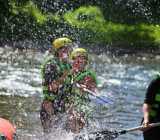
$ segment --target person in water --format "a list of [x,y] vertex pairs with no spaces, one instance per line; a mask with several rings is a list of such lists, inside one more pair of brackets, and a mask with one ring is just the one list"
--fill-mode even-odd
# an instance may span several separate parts
[[[160,122],[160,75],[158,75],[156,79],[152,80],[148,87],[145,98],[143,106],[144,117],[143,121],[143,125],[146,127],[147,127],[149,123],[153,123]],[[151,129],[145,130],[144,130],[143,134],[144,140],[159,140],[160,138],[160,127],[156,127]]]
[[70,100],[70,108],[68,112],[69,113],[68,126],[73,133],[79,133],[82,128],[86,125],[88,115],[90,115],[89,113],[91,109],[89,105],[89,101],[90,102],[88,94],[85,89],[87,89],[93,92],[96,92],[96,89],[97,85],[95,73],[91,70],[88,69],[88,55],[87,51],[83,48],[75,48],[71,53],[72,67],[71,71],[72,79],[72,93],[69,100]]
[[1,118],[0,119],[0,140],[17,140],[16,137],[16,130],[12,123],[11,124],[8,120]]
[[71,89],[69,80],[68,82],[67,79],[69,78],[67,78],[70,71],[71,67],[69,63],[69,55],[72,50],[73,44],[71,39],[64,37],[63,38],[59,38],[54,40],[53,43],[52,51],[53,51],[52,55],[47,57],[42,65],[41,70],[42,80],[43,92],[44,98],[41,106],[40,117],[44,132],[50,132],[52,127],[54,126],[54,120],[57,114],[60,113],[64,113],[66,110],[67,101],[67,97],[68,97],[66,93],[69,93]]

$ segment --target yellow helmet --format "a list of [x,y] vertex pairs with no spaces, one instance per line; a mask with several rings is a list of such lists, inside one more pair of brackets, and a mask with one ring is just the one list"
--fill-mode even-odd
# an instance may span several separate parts
[[56,50],[57,50],[67,45],[68,45],[72,44],[72,40],[68,39],[70,38],[63,37],[61,38],[55,39],[52,43],[53,48]]
[[86,58],[87,59],[88,59],[88,55],[87,51],[83,48],[78,48],[74,49],[71,53],[71,59],[74,59],[76,57],[82,55],[80,56],[85,56]]

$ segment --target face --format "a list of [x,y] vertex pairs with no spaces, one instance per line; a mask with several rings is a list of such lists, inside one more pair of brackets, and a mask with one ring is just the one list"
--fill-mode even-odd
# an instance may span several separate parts
[[69,54],[71,50],[69,47],[64,47],[60,49],[59,49],[58,53],[58,57],[63,61],[68,61],[69,55]]
[[83,71],[85,68],[87,64],[87,60],[85,56],[78,56],[73,60],[72,64],[72,68],[74,72],[76,72]]

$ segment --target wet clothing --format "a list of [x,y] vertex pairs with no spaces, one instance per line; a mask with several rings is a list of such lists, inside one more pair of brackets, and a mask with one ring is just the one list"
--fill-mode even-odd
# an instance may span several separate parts
[[[83,90],[73,86],[72,91],[73,96],[74,94],[73,98],[74,96],[74,103],[76,107],[79,112],[83,112],[87,113],[89,110],[89,104],[90,100],[88,95],[90,95],[84,91]],[[95,88],[96,86],[96,78],[95,73],[89,70],[85,70],[85,71],[80,72],[75,75],[72,75],[72,79],[74,83],[77,83],[83,85],[87,85],[85,86],[89,89],[93,87],[90,86],[93,86],[89,83],[92,81]]]
[[43,91],[44,99],[41,106],[40,116],[41,122],[45,132],[49,131],[49,130],[53,125],[54,115],[56,115],[58,113],[64,113],[67,107],[68,97],[71,91],[71,87],[70,82],[71,79],[70,76],[65,76],[67,77],[64,82],[64,84],[60,85],[60,87],[55,91],[51,91],[49,90],[49,86],[53,81],[57,81],[65,72],[69,72],[71,68],[71,67],[69,64],[60,62],[59,59],[52,57],[48,57],[50,58],[47,58],[41,68],[42,80]]
[[[71,107],[69,111],[69,119],[68,124],[72,132],[78,133],[87,123],[87,118],[91,115],[92,109],[92,107],[90,105],[90,100],[88,94],[89,93],[87,93],[81,89],[77,87],[73,83],[72,90],[72,96],[70,96],[70,101],[72,101]],[[93,80],[96,85],[96,80],[95,75],[92,71],[86,70],[85,71],[77,73],[76,75],[72,75],[72,82],[75,83],[81,84],[83,85],[87,85],[87,82],[91,82],[86,80],[89,80],[87,79]]]
[[[41,107],[40,116],[41,122],[45,132],[50,132],[52,127],[54,126],[55,115],[59,113],[63,113],[68,112],[68,119],[67,124],[68,130],[70,130],[73,132],[78,131],[83,128],[84,124],[86,123],[86,119],[88,115],[89,113],[90,115],[91,111],[89,104],[89,99],[88,94],[81,90],[75,86],[74,87],[74,83],[85,84],[83,85],[87,84],[84,82],[90,82],[87,80],[92,79],[95,83],[96,79],[95,74],[91,71],[86,70],[75,75],[70,74],[70,70],[71,68],[69,64],[65,64],[61,62],[56,58],[50,57],[52,58],[47,59],[43,65],[42,66],[42,77],[43,81],[42,82],[44,99],[42,104]],[[68,73],[67,77],[64,82],[56,92],[50,91],[48,85],[53,82],[51,81],[57,80],[62,76],[65,71],[69,72]]]
[[[56,98],[59,91],[59,88],[57,91],[53,92],[54,91],[49,91],[49,86],[48,88],[49,84],[51,84],[55,79],[55,81],[59,79],[64,73],[65,72],[70,72],[68,71],[72,68],[71,67],[69,64],[60,62],[58,59],[59,58],[50,57],[49,58],[48,57],[42,66],[41,69],[42,80],[43,92],[43,94],[45,99],[48,100],[52,101]],[[65,81],[65,83],[66,85],[68,81]],[[62,87],[61,90],[62,92]]]
[[[145,103],[151,106],[151,109],[149,113],[149,122],[151,123],[160,122],[160,77],[157,78],[151,82],[147,90],[146,96],[144,102]],[[160,138],[160,127],[156,127],[151,129],[150,129],[146,131],[143,133],[144,137],[144,140],[159,140]]]

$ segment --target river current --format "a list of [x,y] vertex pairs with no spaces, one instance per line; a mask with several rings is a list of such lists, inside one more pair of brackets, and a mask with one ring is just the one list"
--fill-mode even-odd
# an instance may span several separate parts
[[[90,66],[96,71],[100,85],[99,89],[101,95],[106,96],[113,100],[113,104],[101,105],[95,102],[93,104],[95,111],[93,117],[91,121],[91,129],[98,130],[106,129],[119,131],[128,128],[134,127],[140,125],[141,120],[143,115],[142,112],[142,107],[145,94],[147,87],[150,82],[155,76],[158,71],[160,71],[160,55],[144,54],[135,54],[130,55],[126,54],[122,55],[115,55],[108,53],[103,53],[98,55],[94,54],[90,54],[91,62]],[[8,118],[15,124],[17,128],[17,132],[21,140],[41,140],[43,136],[39,115],[40,106],[42,101],[41,76],[40,75],[40,65],[43,61],[46,54],[39,51],[31,50],[23,50],[13,49],[9,47],[5,46],[0,48],[0,117]],[[138,131],[119,136],[116,140],[142,140],[142,133]],[[72,134],[66,134],[62,132],[58,131],[54,134],[53,139],[58,140],[62,139],[72,140]]]

